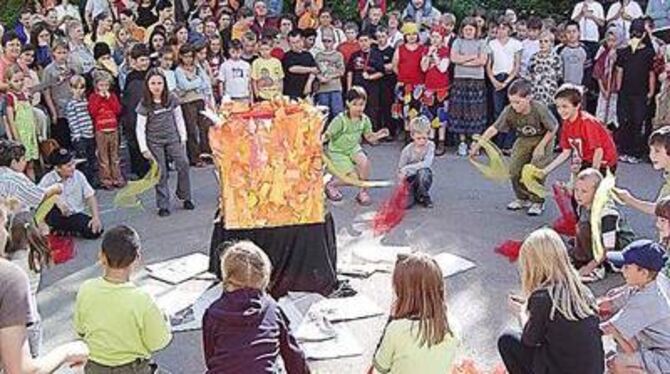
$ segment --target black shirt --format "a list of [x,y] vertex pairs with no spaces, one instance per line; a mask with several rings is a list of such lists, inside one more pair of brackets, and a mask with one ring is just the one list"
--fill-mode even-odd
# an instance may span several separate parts
[[[390,46],[385,47],[387,48],[382,49],[378,49],[382,56],[383,63],[384,65],[391,64],[395,50],[395,48]],[[392,70],[388,72],[384,70],[384,77],[382,78],[384,82],[391,81],[395,81],[396,77]]]
[[310,67],[316,67],[317,65],[312,55],[307,51],[299,52],[289,51],[284,56],[282,63],[285,77],[284,80],[284,94],[292,98],[304,97],[304,90],[310,74],[300,74],[292,73],[288,70],[293,66]]
[[553,320],[549,319],[552,308],[552,301],[547,290],[543,289],[533,292],[528,301],[528,314],[529,318],[523,329],[522,341],[525,346],[536,348],[533,360],[533,372],[551,374],[602,374],[604,370],[604,356],[598,317],[594,315],[579,321],[569,321],[559,311],[555,311]]
[[623,76],[622,80],[621,93],[629,95],[647,95],[649,86],[649,74],[653,67],[653,62],[655,54],[653,47],[650,45],[646,45],[642,48],[638,48],[634,54],[630,46],[617,50],[617,57],[616,66],[623,69]]
[[384,72],[384,60],[382,54],[378,49],[372,48],[368,52],[358,51],[353,54],[348,62],[346,70],[353,73],[352,85],[356,85],[364,87],[368,84],[379,82],[379,80],[373,81],[368,81],[363,78],[363,72],[367,71],[369,75],[379,72]]

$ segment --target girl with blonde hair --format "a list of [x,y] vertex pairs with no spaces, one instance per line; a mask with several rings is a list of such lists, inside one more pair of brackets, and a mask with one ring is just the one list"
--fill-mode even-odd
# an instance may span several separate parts
[[510,306],[518,315],[524,330],[520,333],[505,333],[498,339],[498,350],[507,369],[510,374],[525,373],[563,373],[602,374],[604,370],[604,357],[596,301],[588,288],[581,283],[577,272],[571,265],[566,248],[559,235],[551,229],[543,228],[532,232],[521,246],[519,262],[522,286],[522,296],[510,295]]
[[235,243],[223,243],[221,266],[223,285],[222,296],[206,310],[203,319],[203,343],[207,373],[275,373],[279,367],[279,356],[281,356],[286,372],[300,374],[309,372],[305,357],[289,328],[289,321],[277,303],[266,291],[270,282],[272,268],[268,256],[256,245],[248,240]]
[[373,366],[376,371],[382,373],[450,373],[458,343],[448,323],[443,275],[435,260],[427,255],[418,253],[398,258],[393,274],[392,280],[395,297],[389,321],[385,328],[380,343],[374,356]]

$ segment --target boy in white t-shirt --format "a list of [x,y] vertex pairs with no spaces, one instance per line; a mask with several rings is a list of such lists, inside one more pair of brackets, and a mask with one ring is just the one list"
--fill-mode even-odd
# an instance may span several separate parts
[[581,37],[580,41],[584,43],[589,57],[592,58],[595,54],[599,45],[600,39],[600,35],[599,28],[605,25],[605,17],[604,10],[601,4],[594,0],[586,0],[576,4],[571,15],[571,19],[579,23],[579,28],[581,33]]
[[251,67],[249,63],[241,59],[243,48],[242,43],[238,40],[232,40],[229,50],[230,58],[223,63],[220,68],[218,78],[220,87],[219,90],[224,96],[228,96],[231,100],[238,101],[249,101],[251,98],[251,84],[250,73]]

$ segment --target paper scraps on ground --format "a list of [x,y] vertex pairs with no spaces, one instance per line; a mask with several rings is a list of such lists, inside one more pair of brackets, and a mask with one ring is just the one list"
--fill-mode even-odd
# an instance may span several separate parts
[[596,190],[592,204],[590,220],[592,240],[592,246],[594,258],[599,261],[603,259],[605,255],[605,252],[602,241],[602,216],[605,206],[610,202],[612,190],[615,186],[616,181],[614,175],[608,171],[607,175],[601,182]]
[[209,267],[209,256],[199,252],[148,265],[146,267],[149,276],[170,284],[177,284],[183,282],[207,271]]
[[476,266],[473,262],[459,256],[444,252],[433,256],[433,258],[437,263],[441,270],[444,278],[472,269]]
[[321,341],[299,342],[307,358],[314,360],[332,359],[344,357],[348,357],[361,355],[365,352],[362,347],[349,328],[341,324],[333,326],[334,334],[333,338]]
[[518,259],[520,251],[522,245],[522,241],[512,240],[508,240],[497,246],[494,250],[495,252],[504,256],[508,258],[510,262],[514,262]]
[[472,158],[469,158],[470,163],[482,173],[486,178],[498,183],[506,182],[509,178],[509,171],[508,167],[503,159],[502,151],[491,141],[482,139],[479,135],[474,135],[473,140],[478,142],[486,154],[489,160],[488,164],[479,163]]
[[569,192],[568,189],[557,182],[552,186],[554,199],[560,214],[560,215],[554,222],[552,226],[554,230],[560,234],[572,237],[576,236],[576,230],[577,218],[572,205],[572,196]]
[[358,294],[351,297],[327,299],[322,300],[313,304],[306,315],[313,316],[317,315],[325,317],[329,322],[337,322],[353,320],[383,315],[384,311],[368,297],[362,294]]
[[42,224],[45,220],[50,211],[52,210],[60,196],[60,195],[56,194],[51,196],[48,198],[43,200],[37,207],[34,214],[34,219],[36,224]]
[[135,181],[130,181],[125,187],[118,191],[114,198],[113,202],[116,207],[123,208],[132,208],[141,206],[141,202],[139,198],[139,195],[154,187],[159,182],[160,176],[160,171],[157,163],[155,160],[151,160],[150,168],[146,175],[142,179]]
[[323,160],[327,170],[341,181],[349,185],[362,188],[371,188],[388,187],[393,185],[393,181],[382,181],[362,180],[355,177],[350,174],[344,173],[338,170],[337,169],[332,161],[323,153]]
[[222,287],[219,283],[208,289],[201,295],[197,299],[190,308],[181,311],[171,318],[172,330],[174,332],[197,330],[202,328],[202,319],[208,307],[221,297]]
[[529,192],[541,198],[545,198],[547,193],[541,181],[541,170],[533,164],[525,164],[522,169],[520,182],[526,187]]
[[[140,287],[154,297],[158,306],[168,315],[174,328],[185,323],[194,321],[199,323],[203,317],[197,319],[193,312],[192,307],[197,301],[214,283],[212,280],[204,280],[192,279],[175,286],[153,279],[148,278]],[[195,327],[198,327],[196,323]]]
[[395,187],[390,196],[390,197],[381,204],[373,219],[373,233],[377,236],[388,233],[401,222],[405,215],[409,196],[409,184],[405,179]]

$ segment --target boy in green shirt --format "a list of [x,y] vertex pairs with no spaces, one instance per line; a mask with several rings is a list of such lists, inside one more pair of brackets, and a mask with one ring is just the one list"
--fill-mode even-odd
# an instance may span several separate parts
[[130,282],[130,276],[139,257],[140,239],[136,231],[128,226],[120,225],[106,232],[103,238],[99,259],[104,269],[103,277],[88,280],[81,285],[76,300],[74,319],[75,329],[90,348],[90,359],[85,368],[86,374],[109,373],[112,368],[114,373],[123,374],[153,373],[153,369],[150,360],[152,353],[166,347],[171,339],[170,327],[164,315],[150,295]]

